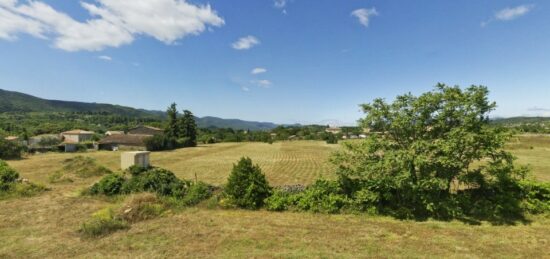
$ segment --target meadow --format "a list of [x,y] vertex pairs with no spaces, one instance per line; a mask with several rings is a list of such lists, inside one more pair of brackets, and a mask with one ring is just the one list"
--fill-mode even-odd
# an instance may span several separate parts
[[[494,226],[487,223],[471,225],[456,221],[448,222],[430,220],[422,222],[396,220],[388,217],[361,215],[332,215],[303,213],[210,209],[203,205],[167,214],[162,217],[134,224],[129,230],[120,231],[102,238],[84,238],[77,232],[81,223],[95,211],[123,201],[82,196],[78,193],[100,178],[77,179],[73,182],[48,184],[48,176],[62,166],[62,161],[77,154],[48,153],[35,155],[8,163],[25,178],[49,186],[51,190],[35,197],[0,200],[0,257],[176,257],[283,257],[287,258],[308,257],[431,257],[516,258],[521,257],[550,258],[550,219],[544,216],[529,217],[530,222],[509,226]],[[154,165],[171,170],[180,178],[195,179],[216,185],[224,184],[233,164],[242,156],[247,156],[260,165],[271,185],[308,184],[320,177],[333,178],[334,167],[326,160],[340,146],[312,141],[268,143],[223,143],[151,154],[151,160]],[[550,136],[516,136],[507,147],[517,157],[519,163],[531,166],[535,178],[550,182]],[[89,152],[80,155],[90,156],[111,170],[118,170],[120,152]]]

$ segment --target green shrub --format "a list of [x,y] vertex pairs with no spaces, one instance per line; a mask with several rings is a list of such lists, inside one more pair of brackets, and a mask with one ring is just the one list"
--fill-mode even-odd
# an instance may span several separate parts
[[270,211],[285,211],[291,209],[295,204],[299,196],[282,190],[276,189],[271,196],[265,199],[265,208]]
[[96,183],[90,188],[89,193],[93,195],[105,195],[110,196],[117,195],[122,193],[123,185],[127,182],[125,178],[118,174],[109,174]]
[[212,195],[212,188],[208,185],[202,182],[192,183],[191,185],[187,191],[186,195],[183,198],[183,203],[188,206],[196,205],[202,201],[207,199],[211,197]]
[[183,197],[185,194],[189,184],[190,183],[179,179],[171,172],[161,168],[154,168],[143,172],[136,176],[134,176],[124,184],[122,191],[125,193],[152,192],[165,196]]
[[257,209],[263,206],[265,199],[271,195],[271,188],[266,179],[259,166],[253,164],[250,158],[242,158],[233,168],[224,191],[231,203],[239,207],[249,209]]
[[12,141],[8,141],[6,140],[2,137],[0,137],[0,159],[14,159],[21,158],[22,153],[24,149],[20,144]]
[[326,213],[338,213],[343,207],[347,205],[350,201],[345,195],[341,194],[341,189],[338,183],[339,182],[320,179],[316,181],[313,185],[309,186],[304,192],[299,195],[296,205],[298,209],[306,211]]
[[97,237],[106,235],[116,231],[129,228],[129,224],[125,221],[115,216],[114,211],[110,208],[106,208],[94,213],[90,219],[81,225],[80,231],[84,236],[89,237]]
[[129,167],[126,171],[130,173],[133,176],[138,176],[142,173],[147,171],[151,169],[151,167],[143,167],[138,165],[134,165],[130,167]]
[[524,199],[522,205],[527,211],[534,214],[545,213],[550,213],[550,183],[546,182],[522,181],[520,184],[523,193]]
[[0,160],[0,184],[9,184],[13,183],[19,178],[19,174],[13,169],[4,161]]

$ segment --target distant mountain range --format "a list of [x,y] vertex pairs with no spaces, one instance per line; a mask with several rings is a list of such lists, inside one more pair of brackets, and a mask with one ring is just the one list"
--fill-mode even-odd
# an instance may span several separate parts
[[[49,100],[18,92],[12,91],[8,91],[0,89],[0,113],[5,112],[93,112],[97,113],[102,112],[124,116],[133,117],[147,117],[164,118],[165,113],[161,111],[153,111],[122,106],[118,105],[97,103],[76,102],[72,101]],[[214,127],[221,128],[245,129],[254,130],[269,130],[278,126],[277,124],[266,122],[247,121],[236,119],[225,119],[208,116],[206,117],[196,117],[198,126],[202,128]]]

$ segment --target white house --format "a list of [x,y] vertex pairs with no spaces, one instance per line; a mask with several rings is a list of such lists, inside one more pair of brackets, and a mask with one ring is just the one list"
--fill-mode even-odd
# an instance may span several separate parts
[[60,134],[62,139],[66,143],[78,143],[92,140],[92,138],[94,134],[95,133],[91,131],[77,130],[70,130],[72,131],[67,131]]

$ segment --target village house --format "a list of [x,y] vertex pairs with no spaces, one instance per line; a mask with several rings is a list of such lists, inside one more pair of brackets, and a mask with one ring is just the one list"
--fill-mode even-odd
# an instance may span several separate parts
[[140,125],[128,131],[128,135],[147,135],[152,136],[156,135],[163,134],[164,131],[161,129],[149,126],[146,126]]
[[75,130],[74,130],[63,132],[60,135],[62,140],[67,143],[78,143],[82,142],[91,141],[94,134],[95,133],[91,131],[77,130],[79,129]]
[[337,127],[330,127],[326,129],[325,128],[325,132],[334,134],[338,134],[342,132],[341,128]]
[[78,151],[79,145],[79,143],[89,141],[91,141],[94,134],[95,133],[91,131],[87,131],[76,129],[78,130],[74,130],[63,132],[60,135],[63,142],[59,145],[63,147],[65,152],[74,152]]
[[128,150],[144,150],[146,149],[144,140],[151,137],[151,135],[125,134],[121,135],[116,133],[115,135],[111,135],[106,137],[99,141],[98,149],[102,150],[106,150],[115,151],[123,149]]

